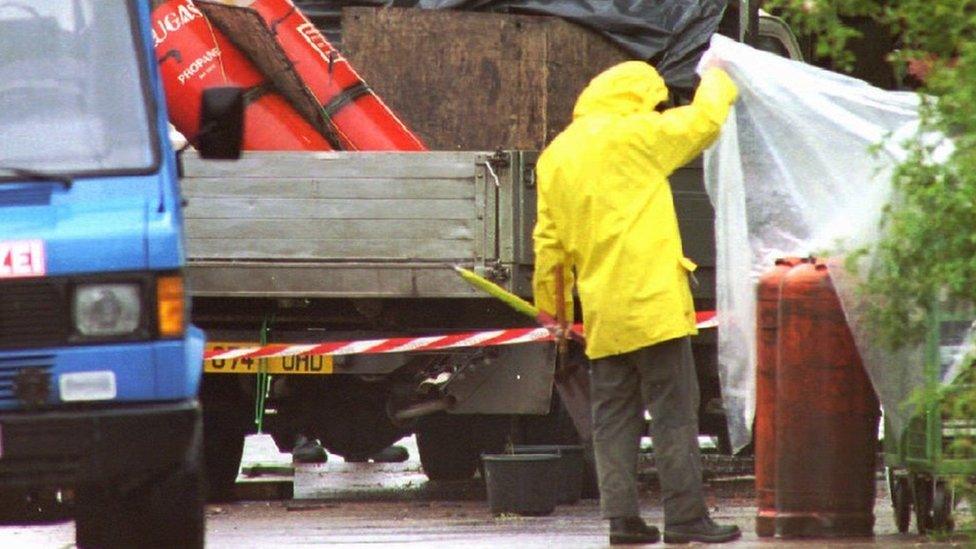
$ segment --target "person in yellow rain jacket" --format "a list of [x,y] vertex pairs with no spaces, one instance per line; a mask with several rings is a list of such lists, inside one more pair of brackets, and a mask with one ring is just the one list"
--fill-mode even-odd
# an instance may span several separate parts
[[[697,333],[689,279],[696,265],[684,256],[668,176],[714,142],[738,93],[733,81],[719,68],[707,68],[690,105],[657,111],[669,94],[665,83],[653,67],[642,61],[627,61],[606,70],[591,81],[576,101],[572,122],[542,153],[537,164],[538,194],[537,223],[534,230],[535,266],[533,285],[536,306],[555,315],[559,299],[570,313],[574,281],[580,298],[591,367],[591,388],[594,446],[603,517],[610,520],[610,543],[654,543],[661,534],[639,517],[636,471],[645,407],[651,414],[651,433],[664,506],[664,537],[666,542],[728,542],[741,534],[736,526],[719,526],[709,517],[703,493],[697,436],[699,393],[689,337]],[[563,273],[564,282],[556,284],[557,272]]]

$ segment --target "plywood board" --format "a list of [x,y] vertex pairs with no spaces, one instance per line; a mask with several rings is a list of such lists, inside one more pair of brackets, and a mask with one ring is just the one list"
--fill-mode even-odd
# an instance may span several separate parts
[[557,18],[550,17],[462,11],[356,7],[342,10],[343,52],[363,78],[429,147],[437,150],[540,149],[569,123],[576,97],[591,77],[628,56],[620,49],[597,34]]
[[630,59],[627,53],[598,34],[561,19],[553,18],[546,24],[548,48],[546,91],[547,100],[546,117],[546,144],[566,127],[572,119],[572,113],[577,97],[591,79],[611,66]]

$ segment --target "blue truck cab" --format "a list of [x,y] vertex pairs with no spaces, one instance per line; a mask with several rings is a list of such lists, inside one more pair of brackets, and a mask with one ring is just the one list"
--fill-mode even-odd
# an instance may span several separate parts
[[[165,104],[152,47],[148,2],[133,0],[17,0],[0,3],[0,505],[8,505],[25,490],[56,487],[73,489],[79,546],[201,546],[203,542],[203,479],[200,463],[202,429],[197,398],[204,345],[203,333],[189,324],[189,304],[181,270],[185,259],[176,155],[170,145]],[[239,94],[222,88],[204,99],[204,125],[231,139],[211,139],[217,153],[200,146],[202,155],[219,156],[234,148],[234,130],[240,131]]]

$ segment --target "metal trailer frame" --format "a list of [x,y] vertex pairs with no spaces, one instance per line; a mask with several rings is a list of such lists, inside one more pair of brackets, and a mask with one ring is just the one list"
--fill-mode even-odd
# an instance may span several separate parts
[[958,340],[959,328],[973,322],[972,313],[953,313],[936,304],[928,320],[928,327],[924,343],[923,381],[912,399],[918,401],[905,404],[915,406],[907,425],[900,433],[885,419],[884,459],[894,515],[899,532],[905,533],[910,526],[912,510],[914,509],[918,534],[924,534],[929,531],[951,531],[954,527],[953,511],[956,503],[953,482],[959,478],[976,476],[976,458],[961,458],[952,454],[951,447],[961,437],[976,441],[976,418],[956,419],[945,417],[945,407],[950,396],[955,392],[973,389],[973,372],[976,365],[971,355],[963,373],[947,386],[941,384],[945,362],[942,349],[965,343]]
[[[269,342],[286,344],[418,336],[530,326],[534,323],[469,286],[451,268],[454,263],[470,268],[515,294],[530,299],[533,262],[532,232],[535,222],[535,151],[435,151],[427,152],[247,152],[234,164],[206,162],[189,153],[183,159],[188,291],[193,299],[193,320],[216,342],[256,342],[270,315],[275,317]],[[348,424],[360,424],[357,445],[380,413],[396,421],[388,428],[416,425],[419,433],[435,433],[436,424],[467,425],[456,432],[473,433],[505,416],[545,416],[562,438],[579,434],[564,431],[566,415],[552,405],[556,357],[551,346],[531,343],[468,349],[318,357],[306,363],[330,375],[276,376],[272,383],[274,420],[287,433],[290,417],[313,417],[325,446],[334,453],[350,452]],[[671,175],[671,184],[686,254],[699,264],[695,307],[704,310],[715,308],[714,212],[703,186],[701,162],[697,161]],[[231,470],[225,457],[238,451],[241,438],[253,424],[249,414],[256,396],[253,369],[250,375],[205,374],[202,389],[209,469]],[[699,412],[701,432],[722,438],[726,432],[718,376],[715,330],[706,330],[692,342],[703,396]],[[425,437],[428,448],[457,442],[442,433]],[[337,402],[358,402],[355,416],[347,409],[335,417]],[[377,427],[374,442],[393,434]],[[579,407],[562,397],[569,416]],[[426,394],[421,402],[402,396]],[[581,350],[572,355],[586,367]],[[448,463],[444,476],[456,473]]]
[[437,298],[482,297],[445,267],[457,262],[471,267],[521,296],[530,293],[532,250],[531,233],[534,220],[534,152],[512,151],[508,152],[397,152],[247,153],[234,165],[205,162],[189,155],[184,160],[188,263],[193,296],[301,298]]
[[[441,151],[437,152],[249,152],[233,164],[206,162],[189,153],[183,159],[189,290],[195,302],[194,321],[207,325],[206,301],[272,300],[299,311],[306,301],[346,299],[366,309],[381,301],[405,303],[415,299],[469,304],[486,298],[458,277],[449,266],[461,263],[516,294],[530,299],[533,261],[532,234],[536,215],[534,168],[537,151]],[[447,387],[457,400],[456,413],[545,413],[550,393],[524,381],[552,375],[552,360],[539,358],[528,346],[507,350],[492,358],[493,368],[475,368]],[[671,182],[686,254],[699,263],[696,307],[714,309],[714,213],[703,187],[700,160],[672,174]],[[702,402],[702,413],[711,431],[721,431],[724,423],[719,395],[714,333],[708,332],[695,339],[695,353],[705,394],[713,395]],[[333,373],[384,375],[397,370],[411,357],[406,355],[353,356],[337,359]],[[275,342],[299,342],[303,336],[281,329]],[[498,315],[484,314],[477,322],[498,322]],[[465,325],[466,329],[492,329],[499,325]],[[495,375],[501,368],[510,368],[512,375]],[[332,332],[333,339],[352,335]],[[211,329],[211,336],[226,337]]]

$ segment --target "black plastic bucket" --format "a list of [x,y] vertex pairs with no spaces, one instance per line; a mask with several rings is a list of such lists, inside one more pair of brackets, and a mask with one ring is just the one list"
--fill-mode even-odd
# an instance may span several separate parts
[[490,513],[497,515],[509,513],[524,515],[542,516],[552,513],[555,507],[558,493],[557,480],[559,456],[552,453],[546,454],[482,454]]
[[514,445],[513,454],[553,454],[559,456],[556,481],[558,485],[557,504],[573,504],[578,502],[581,497],[583,482],[584,460],[583,447],[578,445]]

